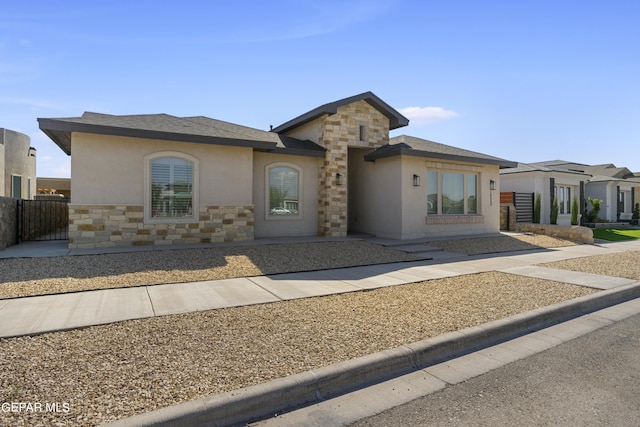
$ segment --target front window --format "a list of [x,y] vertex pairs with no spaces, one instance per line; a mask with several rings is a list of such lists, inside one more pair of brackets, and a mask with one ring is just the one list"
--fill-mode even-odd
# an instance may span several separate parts
[[468,174],[462,173],[446,172],[428,171],[427,176],[427,214],[436,215],[478,215],[478,175],[474,173]]
[[571,214],[571,207],[572,201],[571,196],[572,194],[571,187],[559,186],[555,186],[554,189],[555,194],[554,195],[557,199],[558,204],[559,214]]
[[192,223],[199,221],[199,160],[191,155],[176,151],[161,151],[145,155],[144,160],[144,221],[150,223]]
[[286,166],[275,166],[268,169],[268,211],[268,215],[273,218],[280,217],[299,216],[301,212],[300,199],[300,171],[294,167]]
[[464,214],[464,174],[454,173],[448,173],[444,172],[442,175],[442,214],[449,214],[453,215],[458,214]]

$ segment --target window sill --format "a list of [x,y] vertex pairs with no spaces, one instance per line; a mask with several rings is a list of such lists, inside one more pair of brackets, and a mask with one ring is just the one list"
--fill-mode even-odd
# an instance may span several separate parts
[[458,224],[479,224],[484,223],[484,215],[467,215],[461,214],[459,215],[426,215],[426,225],[435,225]]

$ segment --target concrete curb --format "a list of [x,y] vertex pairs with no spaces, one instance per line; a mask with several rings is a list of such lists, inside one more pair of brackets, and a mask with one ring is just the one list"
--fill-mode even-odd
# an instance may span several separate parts
[[640,297],[640,281],[630,284],[501,319],[484,324],[328,366],[241,389],[211,396],[123,419],[106,425],[112,427],[135,426],[217,426],[240,425],[268,417],[274,414],[321,401],[411,372],[521,336],[585,314]]

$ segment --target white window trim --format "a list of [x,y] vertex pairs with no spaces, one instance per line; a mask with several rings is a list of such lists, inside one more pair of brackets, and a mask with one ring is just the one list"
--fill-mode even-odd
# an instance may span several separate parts
[[[264,216],[266,221],[283,221],[290,220],[288,221],[302,220],[304,216],[303,182],[304,184],[303,170],[301,167],[295,164],[286,162],[275,162],[266,165],[264,174],[265,184],[264,183],[265,191],[265,198],[264,196],[265,205]],[[279,167],[288,167],[298,171],[298,215],[270,215],[270,175],[270,170]]]
[[[199,222],[199,161],[197,158],[185,153],[173,151],[163,151],[149,154],[144,157],[144,222],[149,224],[170,223],[195,223]],[[178,158],[192,163],[192,173],[193,199],[192,203],[193,217],[188,217],[173,218],[167,217],[151,217],[151,165],[152,161],[162,158]]]

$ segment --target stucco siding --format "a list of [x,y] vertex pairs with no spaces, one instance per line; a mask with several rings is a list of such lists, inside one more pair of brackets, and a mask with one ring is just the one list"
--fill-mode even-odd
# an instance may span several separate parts
[[350,169],[349,202],[349,229],[354,232],[369,233],[385,238],[400,238],[402,234],[402,198],[400,189],[401,181],[401,161],[399,157],[378,160],[374,162],[365,162],[355,154],[359,151],[350,151],[349,165]]
[[80,205],[102,204],[115,205],[135,205],[144,203],[144,184],[145,156],[159,152],[173,152],[185,153],[199,160],[199,182],[200,190],[199,201],[200,205],[243,206],[252,204],[251,178],[253,155],[251,148],[222,146],[157,140],[106,136],[80,133],[73,136],[71,183],[72,203]]
[[[309,157],[255,152],[253,163],[253,201],[255,208],[255,237],[290,236],[308,236],[317,234],[318,212],[318,179],[319,159]],[[267,168],[276,164],[298,168],[302,171],[301,184],[300,216],[270,216],[267,205],[268,185],[266,176]]]

